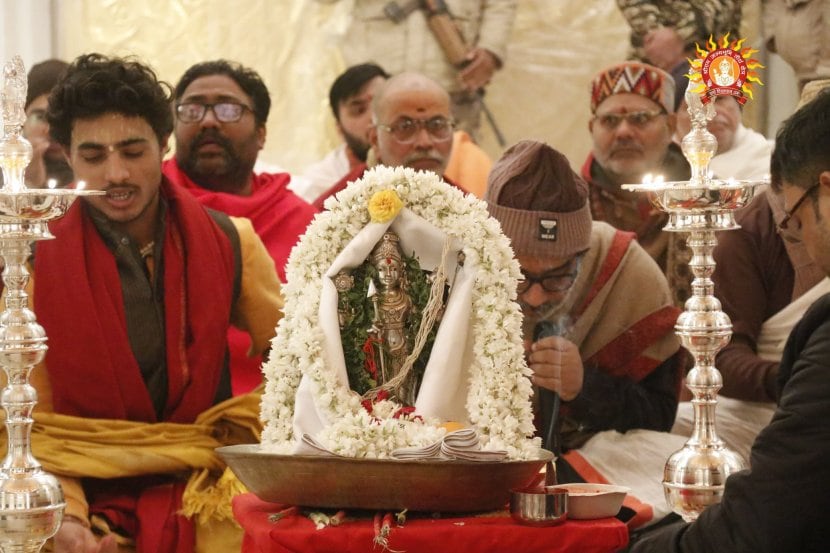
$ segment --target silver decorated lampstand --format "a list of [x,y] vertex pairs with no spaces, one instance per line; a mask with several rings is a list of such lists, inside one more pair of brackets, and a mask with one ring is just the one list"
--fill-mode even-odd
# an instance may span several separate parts
[[699,95],[690,91],[685,92],[692,123],[691,131],[683,138],[681,147],[692,168],[690,181],[664,182],[659,178],[646,178],[643,184],[624,185],[623,188],[647,193],[654,204],[669,214],[668,222],[663,230],[689,233],[687,243],[692,251],[692,258],[689,264],[693,274],[692,293],[674,327],[682,344],[694,357],[694,366],[686,378],[686,385],[691,392],[694,418],[692,435],[682,448],[671,455],[665,466],[663,483],[666,500],[670,508],[686,520],[694,520],[707,506],[720,502],[726,478],[731,474],[745,468],[746,463],[742,456],[726,447],[716,433],[716,416],[717,394],[722,385],[722,376],[715,366],[715,355],[729,342],[732,332],[731,320],[722,310],[720,301],[714,296],[711,277],[716,265],[712,253],[717,241],[715,231],[737,229],[733,212],[751,200],[758,182],[713,179],[707,166],[717,150],[717,140],[705,127],[714,115],[713,103],[703,104]]
[[0,190],[0,254],[5,264],[2,275],[6,290],[4,311],[0,315],[0,362],[7,378],[7,385],[0,395],[0,404],[5,410],[8,441],[7,453],[0,469],[0,552],[38,552],[48,538],[56,533],[62,520],[65,503],[62,490],[56,478],[44,471],[31,453],[32,410],[37,402],[37,392],[29,383],[29,376],[33,368],[44,359],[47,350],[45,330],[37,323],[35,315],[28,307],[28,296],[24,289],[30,277],[26,265],[31,253],[33,241],[53,238],[46,223],[63,216],[77,196],[97,193],[82,190],[60,189],[28,189],[24,183],[24,172],[32,156],[32,147],[20,133],[25,120],[26,76],[21,59],[17,55],[4,68],[4,82],[2,93],[3,136],[0,140],[0,165],[3,175],[3,186]]

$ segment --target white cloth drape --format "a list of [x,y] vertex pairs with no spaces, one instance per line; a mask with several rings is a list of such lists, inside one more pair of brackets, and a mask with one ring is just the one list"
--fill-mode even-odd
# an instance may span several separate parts
[[822,296],[830,292],[830,278],[825,278],[786,307],[764,322],[757,340],[757,350],[758,356],[765,360],[780,361],[784,346],[794,325],[799,321],[809,306]]

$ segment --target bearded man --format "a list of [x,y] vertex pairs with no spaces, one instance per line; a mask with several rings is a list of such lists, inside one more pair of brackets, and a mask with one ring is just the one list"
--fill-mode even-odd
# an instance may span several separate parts
[[[176,156],[163,164],[164,174],[175,184],[188,189],[203,205],[232,216],[248,218],[273,259],[279,278],[285,282],[284,267],[290,252],[317,211],[287,188],[291,176],[286,173],[254,173],[253,168],[266,137],[266,123],[271,103],[267,87],[255,71],[224,59],[196,64],[185,72],[174,89]],[[229,336],[231,345],[231,369],[235,394],[247,392],[259,384],[261,359],[246,357],[249,345],[243,334],[232,328]]]
[[371,127],[371,103],[374,96],[389,76],[381,67],[373,63],[362,63],[348,68],[334,80],[329,92],[329,102],[338,133],[344,141],[322,159],[307,167],[302,174],[303,180],[291,184],[295,192],[308,201],[313,201],[357,166],[365,164],[370,148],[368,135]]
[[604,221],[619,229],[636,233],[638,242],[657,262],[666,274],[677,304],[681,306],[690,294],[689,253],[684,241],[673,233],[662,231],[668,217],[664,212],[653,206],[645,195],[621,189],[622,184],[642,182],[646,175],[662,175],[666,181],[689,180],[690,168],[678,146],[671,141],[676,127],[674,94],[675,83],[671,75],[657,67],[637,62],[624,62],[602,70],[593,78],[590,104],[592,115],[588,125],[592,139],[592,150],[583,165],[581,175],[590,184],[591,210],[595,220]]

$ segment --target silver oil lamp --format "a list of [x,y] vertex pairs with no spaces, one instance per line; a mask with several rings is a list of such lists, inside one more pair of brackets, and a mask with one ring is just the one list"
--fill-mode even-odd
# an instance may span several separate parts
[[739,228],[734,219],[734,212],[752,200],[755,188],[763,182],[713,179],[708,167],[717,150],[717,139],[705,127],[715,114],[713,102],[703,103],[701,96],[692,90],[695,82],[691,82],[685,96],[692,124],[690,132],[683,138],[681,148],[691,167],[690,181],[663,182],[661,178],[646,177],[642,184],[622,185],[626,189],[647,193],[653,204],[669,214],[665,231],[689,233],[687,242],[692,252],[690,267],[693,274],[692,293],[674,327],[683,347],[691,353],[695,363],[685,382],[693,397],[693,428],[691,436],[682,448],[671,455],[664,468],[663,482],[665,497],[670,509],[687,521],[695,520],[706,507],[721,501],[726,477],[748,466],[741,455],[727,447],[716,433],[716,416],[717,394],[722,385],[722,377],[715,365],[715,356],[729,342],[732,332],[731,320],[722,310],[720,301],[714,296],[712,276],[716,265],[712,253],[717,243],[716,232]]
[[47,223],[63,216],[77,196],[97,193],[72,189],[28,189],[24,183],[24,172],[32,157],[32,146],[20,133],[25,120],[26,76],[21,58],[16,55],[4,68],[4,82],[0,96],[3,120],[3,135],[0,141],[0,165],[3,175],[3,185],[0,189],[0,255],[5,263],[2,276],[5,287],[5,307],[0,316],[0,363],[8,382],[0,395],[0,405],[5,410],[8,441],[7,453],[0,467],[0,550],[5,553],[38,552],[46,541],[57,532],[62,520],[65,503],[62,490],[56,478],[44,471],[31,452],[32,411],[37,401],[37,392],[29,383],[29,376],[33,368],[44,359],[47,348],[45,330],[37,322],[34,312],[28,308],[28,295],[24,290],[29,278],[27,265],[33,241],[52,239]]

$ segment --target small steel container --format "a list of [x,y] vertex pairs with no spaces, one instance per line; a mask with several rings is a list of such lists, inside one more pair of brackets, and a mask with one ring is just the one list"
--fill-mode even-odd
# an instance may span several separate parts
[[510,512],[513,519],[522,524],[533,526],[547,526],[561,523],[567,519],[568,507],[568,495],[566,491],[541,488],[511,490]]

